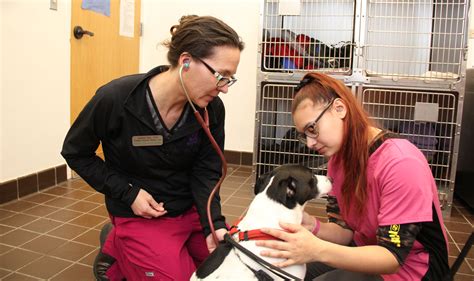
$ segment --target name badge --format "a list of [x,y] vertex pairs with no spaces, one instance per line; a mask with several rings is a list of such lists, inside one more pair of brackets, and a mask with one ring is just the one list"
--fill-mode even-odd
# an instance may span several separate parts
[[132,144],[134,147],[153,146],[159,146],[163,145],[163,136],[161,135],[145,135],[141,136],[133,136],[132,139]]

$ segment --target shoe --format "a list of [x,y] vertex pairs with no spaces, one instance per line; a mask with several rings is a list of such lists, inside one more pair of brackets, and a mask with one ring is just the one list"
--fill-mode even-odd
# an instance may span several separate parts
[[106,274],[107,271],[115,261],[113,257],[103,253],[102,250],[104,244],[107,238],[107,236],[114,226],[109,222],[104,225],[101,230],[100,235],[100,247],[99,252],[96,257],[93,264],[93,272],[95,277],[97,281],[109,281],[109,280]]

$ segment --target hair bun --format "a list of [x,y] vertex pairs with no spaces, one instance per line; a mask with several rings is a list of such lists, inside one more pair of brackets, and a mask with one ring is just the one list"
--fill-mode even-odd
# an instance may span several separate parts
[[186,16],[182,16],[179,21],[180,24],[184,24],[190,21],[199,17],[200,16],[194,15],[184,15]]
[[179,23],[180,24],[171,26],[170,31],[171,35],[173,36],[182,26],[187,24],[193,20],[199,17],[200,16],[194,15],[185,15],[180,18]]
[[171,26],[170,30],[171,38],[163,42],[163,45],[169,49],[167,57],[172,67],[177,67],[180,56],[185,53],[197,58],[206,58],[214,54],[215,47],[226,46],[238,48],[240,52],[245,47],[237,33],[229,26],[221,20],[211,16],[184,15],[180,18],[178,24]]
[[175,25],[171,26],[170,30],[170,34],[173,36],[175,34],[179,27],[179,25]]

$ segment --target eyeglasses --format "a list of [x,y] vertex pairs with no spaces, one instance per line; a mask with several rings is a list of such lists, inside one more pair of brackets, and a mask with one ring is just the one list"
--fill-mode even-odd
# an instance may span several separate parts
[[319,131],[316,126],[317,122],[321,119],[325,112],[331,107],[334,102],[334,97],[329,103],[317,117],[314,122],[306,126],[303,133],[298,133],[297,137],[300,142],[306,145],[307,143],[307,137],[314,139],[318,138],[319,132]]
[[205,62],[201,59],[196,57],[195,58],[205,65],[207,69],[216,77],[217,81],[216,85],[218,88],[223,87],[227,85],[229,87],[234,84],[237,80],[233,75],[229,77],[226,77],[221,74],[215,70]]

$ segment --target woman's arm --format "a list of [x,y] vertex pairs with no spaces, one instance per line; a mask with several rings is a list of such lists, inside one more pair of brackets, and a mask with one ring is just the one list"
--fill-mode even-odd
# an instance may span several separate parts
[[130,185],[129,181],[112,167],[108,165],[95,153],[101,141],[105,139],[112,122],[110,117],[117,114],[112,112],[114,108],[114,97],[111,93],[108,85],[100,87],[97,92],[86,105],[72,125],[65,138],[62,149],[61,154],[65,159],[70,168],[76,172],[93,188],[109,197],[123,201],[130,205],[134,202],[141,188]]
[[304,227],[315,235],[319,238],[330,242],[342,245],[349,245],[353,238],[353,231],[347,228],[344,228],[338,224],[333,222],[325,223],[321,222],[316,218],[304,212],[303,216],[302,225]]
[[312,260],[321,262],[335,268],[344,269],[350,271],[367,273],[368,274],[392,274],[399,270],[399,264],[395,256],[386,248],[376,245],[356,247],[343,246],[321,240],[319,249],[315,249]]
[[331,242],[325,241],[315,236],[302,226],[295,224],[279,223],[285,231],[274,229],[262,229],[262,231],[282,240],[280,241],[256,241],[257,245],[271,248],[260,253],[264,256],[275,257],[287,259],[276,266],[284,267],[295,264],[304,264],[310,262],[321,262],[333,267],[347,270],[372,274],[387,274],[396,272],[399,267],[399,263],[393,254],[385,248],[380,246],[374,246],[352,247],[339,245]]
[[329,222],[330,223],[322,223],[321,221],[319,230],[316,234],[317,237],[323,240],[331,242],[336,244],[343,245],[348,245],[352,242],[353,236],[353,232],[350,230],[342,227],[337,224]]

